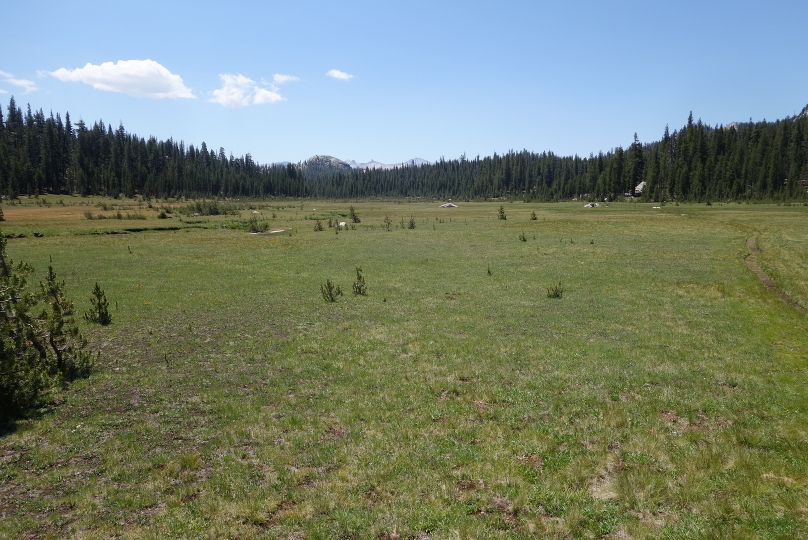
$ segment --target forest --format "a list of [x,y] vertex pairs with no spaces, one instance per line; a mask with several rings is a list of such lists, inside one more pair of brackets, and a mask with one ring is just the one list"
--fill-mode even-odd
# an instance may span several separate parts
[[[100,120],[89,126],[82,121],[72,124],[68,112],[64,115],[21,109],[11,97],[5,116],[0,108],[0,192],[11,199],[21,194],[66,194],[158,197],[246,197],[383,198],[414,197],[480,200],[500,197],[536,201],[613,199],[629,196],[651,201],[770,200],[804,200],[808,183],[808,105],[798,115],[780,120],[739,123],[711,127],[693,119],[692,112],[682,128],[671,133],[667,125],[660,140],[641,143],[636,136],[628,148],[618,147],[587,156],[559,156],[551,152],[512,151],[487,157],[443,159],[428,165],[381,170],[307,169],[304,164],[264,165],[254,162],[249,153],[239,158],[208,148],[204,141],[197,147],[172,140],[145,139],[127,132],[121,124],[116,130]],[[642,193],[634,191],[644,181]]]

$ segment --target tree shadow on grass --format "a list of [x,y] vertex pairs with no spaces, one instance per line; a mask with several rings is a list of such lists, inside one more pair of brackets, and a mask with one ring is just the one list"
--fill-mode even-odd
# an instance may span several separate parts
[[23,423],[39,420],[48,414],[53,412],[54,404],[44,404],[40,408],[30,410],[14,415],[7,414],[5,415],[0,415],[0,438],[3,438],[18,431]]

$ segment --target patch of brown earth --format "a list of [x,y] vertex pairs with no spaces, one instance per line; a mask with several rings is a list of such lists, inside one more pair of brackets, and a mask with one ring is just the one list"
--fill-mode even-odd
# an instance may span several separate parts
[[463,491],[468,491],[475,490],[479,488],[484,488],[484,481],[480,480],[463,479],[456,483],[457,488]]
[[617,476],[619,472],[625,468],[624,462],[618,458],[617,451],[620,446],[619,441],[614,441],[608,445],[608,451],[604,467],[599,471],[598,475],[591,480],[589,486],[590,495],[595,499],[604,500],[614,499],[618,497],[617,486]]
[[670,411],[660,411],[660,417],[664,420],[683,430],[704,433],[710,433],[714,431],[728,427],[732,425],[732,421],[722,417],[712,419],[700,412],[697,420],[692,422],[685,418],[678,415],[674,412]]
[[536,469],[541,470],[543,466],[543,457],[539,455],[535,454],[531,454],[531,455],[519,457],[518,460],[521,463],[527,465]]

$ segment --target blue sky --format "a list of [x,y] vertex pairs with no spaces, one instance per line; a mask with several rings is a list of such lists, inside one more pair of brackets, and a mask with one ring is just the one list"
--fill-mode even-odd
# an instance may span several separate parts
[[4,5],[0,49],[0,98],[4,111],[12,94],[19,105],[61,113],[91,123],[99,119],[142,136],[170,137],[198,146],[202,141],[237,155],[249,153],[259,162],[300,161],[316,153],[361,161],[399,162],[414,157],[432,160],[524,149],[583,155],[631,143],[635,131],[643,142],[659,139],[667,123],[673,131],[684,124],[690,111],[710,125],[735,121],[776,119],[799,112],[808,102],[807,36],[808,2],[745,2],[741,1],[613,2],[395,2],[166,2],[63,2],[30,0]]

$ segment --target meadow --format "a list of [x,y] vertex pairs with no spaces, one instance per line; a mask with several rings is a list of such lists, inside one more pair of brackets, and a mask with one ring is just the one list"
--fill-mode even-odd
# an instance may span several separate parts
[[[442,201],[230,201],[231,215],[182,216],[183,202],[46,196],[3,207],[2,233],[9,235],[8,255],[34,265],[39,279],[51,264],[82,314],[96,282],[105,290],[114,322],[108,327],[79,323],[99,357],[97,373],[53,394],[52,405],[4,430],[0,438],[0,536],[11,538],[363,538],[383,539],[520,538],[808,538],[808,315],[765,287],[744,260],[751,256],[797,305],[808,308],[808,207],[746,204],[672,205],[617,203],[584,210],[583,203],[457,202],[458,208],[437,208]],[[342,287],[343,296],[326,303],[320,289],[327,279]],[[363,270],[368,295],[351,294],[357,266]],[[335,230],[327,221],[345,221],[352,205],[362,222]],[[276,233],[250,234],[246,229],[252,216]],[[139,214],[146,219],[86,219],[91,215]],[[547,290],[561,283],[562,296],[551,299]],[[750,254],[748,238],[753,237],[761,253]],[[157,219],[161,208],[174,218]]]

